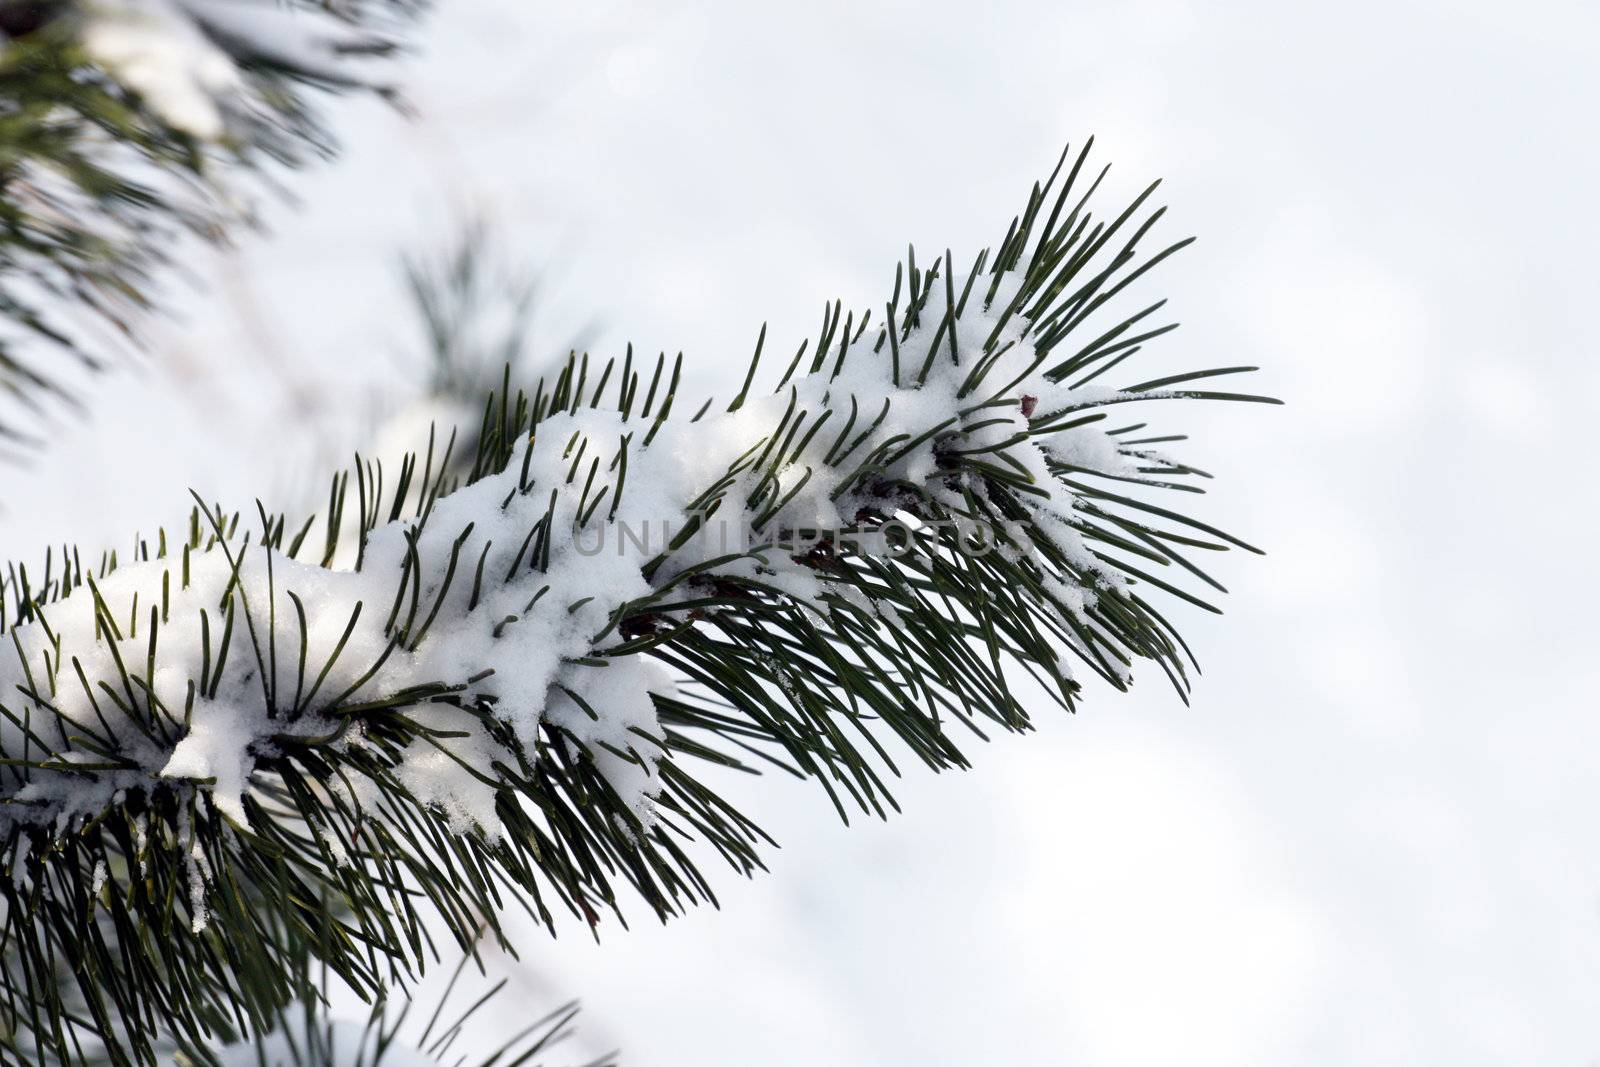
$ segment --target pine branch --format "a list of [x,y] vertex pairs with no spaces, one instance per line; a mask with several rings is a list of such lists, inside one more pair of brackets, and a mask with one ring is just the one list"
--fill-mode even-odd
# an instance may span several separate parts
[[332,153],[333,143],[312,106],[312,94],[360,87],[393,98],[394,88],[368,71],[394,48],[395,17],[416,5],[403,0],[367,5],[279,4],[276,0],[100,0],[90,3],[0,3],[0,313],[9,327],[0,334],[0,390],[9,400],[0,415],[0,445],[28,446],[27,425],[44,402],[72,402],[59,365],[63,356],[90,370],[137,347],[137,331],[160,298],[158,278],[185,236],[217,242],[239,227],[254,225],[247,189],[272,185],[271,170]]
[[428,371],[427,392],[430,397],[477,407],[499,387],[504,369],[517,381],[526,380],[524,369],[538,285],[529,271],[509,269],[501,263],[484,222],[469,222],[443,256],[406,255],[401,270],[421,328]]
[[[176,1067],[542,1067],[556,1062],[575,1063],[569,1043],[576,1037],[579,1006],[573,1001],[537,1016],[524,1004],[509,1017],[502,998],[509,980],[504,978],[475,994],[462,981],[469,963],[482,965],[476,950],[463,953],[443,989],[426,1003],[410,997],[378,996],[363,1020],[335,1018],[328,1007],[330,980],[326,968],[301,952],[293,957],[297,997],[273,1018],[267,1031],[242,1031],[225,1019],[218,1021],[213,1039],[198,1045],[183,1039],[158,1041],[158,1061]],[[80,1032],[70,1056],[62,1056],[58,1049],[31,1044],[28,1034],[0,1035],[0,1067],[105,1067],[114,1062],[114,1049],[98,1034]],[[495,1027],[499,1034],[492,1047],[477,1055],[464,1051],[463,1037],[495,1016],[515,1020]],[[615,1053],[584,1061],[583,1067],[615,1067]],[[76,1007],[83,1007],[70,985],[70,975],[62,974],[63,993]]]
[[[382,423],[373,446],[376,455],[397,455],[417,447],[429,435],[455,435],[449,476],[464,476],[471,470],[478,453],[477,424],[485,399],[513,381],[524,382],[534,377],[529,368],[558,365],[555,354],[581,350],[593,324],[575,330],[564,345],[539,339],[535,334],[536,302],[540,286],[538,274],[524,265],[513,265],[481,219],[468,223],[442,253],[409,254],[402,261],[402,274],[419,327],[423,379],[415,399]],[[543,359],[534,355],[535,345],[547,353]]]
[[[801,346],[770,393],[755,393],[763,345],[732,402],[687,408],[676,394],[681,364],[573,361],[531,395],[500,393],[485,408],[470,474],[457,486],[447,444],[405,462],[396,478],[369,461],[334,479],[326,520],[298,525],[260,509],[249,519],[197,501],[187,536],[140,545],[131,564],[85,568],[75,553],[13,578],[8,635],[16,655],[0,672],[0,856],[8,943],[20,962],[0,982],[13,1029],[63,1040],[77,1026],[123,1035],[116,1063],[144,1063],[159,1032],[201,1042],[227,1017],[261,1030],[294,995],[290,948],[322,959],[339,980],[372,998],[434,954],[423,919],[435,913],[463,946],[513,904],[550,926],[561,908],[597,926],[629,887],[661,918],[713,895],[698,865],[709,851],[749,874],[765,835],[696,773],[772,765],[818,781],[840,812],[886,813],[903,753],[935,770],[964,766],[963,738],[1031,726],[1010,672],[1024,670],[1070,711],[1085,671],[1125,689],[1135,660],[1149,660],[1183,693],[1192,661],[1165,613],[1174,600],[1211,608],[1190,586],[1213,583],[1189,553],[1250,546],[1152,500],[1203,475],[1107,418],[1124,404],[1173,399],[1264,399],[1197,386],[1231,367],[1112,389],[1091,383],[1166,329],[1143,325],[1157,307],[1115,314],[1114,296],[1185,241],[1145,258],[1137,247],[1161,212],[1131,228],[1150,192],[1113,220],[1094,219],[1077,187],[1087,146],[1064,179],[1038,186],[994,255],[960,271],[951,258],[903,265],[882,319],[829,307],[816,343]],[[48,976],[60,961],[76,976],[86,1018],[71,1018]],[[333,567],[353,522],[354,567]]]

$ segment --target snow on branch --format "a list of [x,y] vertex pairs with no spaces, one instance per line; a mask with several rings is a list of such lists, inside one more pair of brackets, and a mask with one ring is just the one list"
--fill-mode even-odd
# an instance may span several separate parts
[[364,89],[397,100],[389,71],[403,17],[417,6],[409,0],[328,4],[278,0],[50,0],[0,5],[0,189],[4,189],[7,224],[0,236],[0,307],[7,309],[0,330],[0,445],[37,445],[27,432],[43,399],[69,400],[76,377],[53,364],[63,355],[91,370],[136,344],[140,328],[160,295],[160,271],[190,237],[216,241],[254,222],[251,174],[331,153],[334,138],[323,128],[308,90]]
[[[361,707],[413,692],[448,693],[459,703],[488,705],[522,748],[533,749],[541,727],[550,722],[592,747],[611,781],[648,826],[660,747],[651,693],[672,694],[672,679],[647,655],[619,655],[618,613],[649,613],[661,626],[686,623],[693,611],[669,604],[687,577],[702,585],[733,579],[762,583],[801,609],[826,614],[832,597],[846,597],[869,624],[889,625],[856,586],[783,549],[802,531],[850,531],[861,513],[883,505],[881,485],[893,482],[960,506],[962,487],[947,485],[939,450],[987,455],[1030,484],[1028,523],[1090,580],[1054,580],[1062,609],[1077,618],[1104,593],[1125,595],[1125,578],[1089,551],[1075,525],[1075,499],[1049,471],[1050,456],[1088,471],[1132,476],[1147,456],[1124,452],[1100,429],[1079,425],[1048,436],[1031,434],[1021,397],[1034,396],[1035,418],[1046,420],[1080,403],[1042,375],[1019,316],[1001,319],[1017,287],[1012,277],[989,308],[962,315],[948,331],[942,311],[931,308],[895,342],[910,358],[894,384],[887,346],[847,342],[827,361],[838,373],[811,373],[784,390],[691,422],[580,404],[544,419],[507,468],[435,501],[424,517],[396,519],[368,533],[359,569],[330,570],[240,538],[202,536],[168,557],[124,566],[57,602],[11,632],[19,653],[0,667],[0,688],[35,709],[31,727],[8,712],[7,750],[43,749],[11,776],[3,820],[48,824],[95,816],[119,793],[189,782],[241,829],[251,825],[243,800],[257,759],[310,740],[337,749],[360,743]],[[436,704],[427,725],[455,736],[440,744],[421,738],[403,752],[395,775],[448,816],[454,829],[498,837],[497,786],[473,772],[514,760],[468,711]],[[1015,383],[997,396],[965,386],[990,336],[995,339],[984,382]],[[917,371],[941,331],[950,334],[949,352],[969,352],[966,367],[939,350]],[[737,524],[694,518],[738,508]],[[774,549],[732,550],[768,534]]]
[[396,39],[335,16],[324,6],[276,0],[84,0],[75,30],[87,55],[135,94],[170,126],[203,141],[222,140],[228,132],[227,112],[260,105],[242,67],[253,63],[334,85],[362,86],[388,93],[393,91],[381,66],[374,62],[395,49]]
[[[662,916],[710,892],[683,846],[697,837],[744,871],[757,866],[758,829],[691,774],[696,763],[739,767],[749,754],[818,780],[839,805],[883,812],[893,739],[933,769],[963,764],[958,734],[1030,724],[1006,671],[1024,669],[1070,708],[1081,668],[1123,688],[1140,658],[1186,685],[1183,644],[1147,596],[1153,589],[1209,606],[1155,571],[1173,565],[1204,578],[1181,550],[1248,545],[1140,497],[1197,473],[1106,416],[1129,402],[1190,397],[1260,399],[1191,388],[1228,368],[1109,389],[1088,382],[1166,328],[1140,331],[1149,307],[1106,328],[1094,314],[1118,288],[1142,228],[1118,250],[1108,243],[1132,211],[1108,226],[1062,210],[1076,166],[1047,222],[1040,188],[996,255],[960,273],[949,255],[926,271],[909,260],[879,321],[830,308],[816,345],[801,346],[772,390],[754,392],[764,342],[734,400],[687,410],[678,396],[679,364],[575,361],[532,397],[491,401],[469,483],[451,491],[444,454],[409,458],[386,496],[376,464],[335,481],[320,562],[303,559],[314,539],[261,511],[259,530],[213,509],[197,509],[187,537],[102,574],[72,564],[22,592],[0,676],[0,863],[11,931],[36,948],[40,901],[69,914],[106,905],[84,951],[104,965],[92,995],[108,1006],[141,1001],[118,958],[148,925],[187,916],[177,950],[254,1016],[268,1017],[285,992],[266,978],[233,992],[235,955],[283,937],[310,938],[334,898],[337,936],[315,934],[317,949],[355,988],[377,989],[393,960],[419,955],[411,930],[425,902],[461,937],[512,895],[548,922],[547,892],[591,923],[618,904],[613,880],[628,881]],[[361,537],[353,566],[333,567],[350,502]],[[205,1026],[185,1000],[162,987],[161,1011],[180,1028]],[[1081,329],[1093,342],[1057,350]]]

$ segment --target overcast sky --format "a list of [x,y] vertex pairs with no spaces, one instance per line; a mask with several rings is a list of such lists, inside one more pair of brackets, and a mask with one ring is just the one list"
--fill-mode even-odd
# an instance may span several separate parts
[[50,539],[119,544],[184,510],[189,486],[237,507],[314,498],[313,475],[361,445],[418,386],[417,363],[395,284],[394,254],[481,215],[544,279],[536,339],[552,345],[592,323],[593,350],[684,350],[697,388],[725,389],[765,320],[789,344],[813,330],[824,300],[880,303],[906,242],[968,256],[993,243],[1065,144],[1095,133],[1116,196],[1160,176],[1168,236],[1201,240],[1145,284],[1185,323],[1151,358],[1163,366],[1262,365],[1257,385],[1289,406],[1158,411],[1192,439],[1184,456],[1218,475],[1202,514],[1271,552],[1223,562],[1228,615],[1183,619],[1206,672],[1188,709],[1148,676],[1129,697],[1094,689],[1077,718],[1044,712],[1039,734],[993,743],[966,775],[908,777],[894,822],[841,828],[819,790],[766,780],[740,793],[785,846],[756,881],[718,880],[724,906],[661,928],[527,940],[520,986],[542,1002],[582,995],[593,1042],[621,1046],[633,1067],[1031,1063],[1086,1065],[1600,1063],[1600,794],[1593,443],[1600,375],[1594,314],[1600,11],[1593,4],[1141,2],[529,3],[451,0],[431,20],[409,74],[417,119],[358,102],[338,105],[345,160],[295,182],[301,205],[275,211],[274,238],[198,264],[211,291],[186,294],[154,357],[92,388],[93,420],[71,424],[29,472],[12,472],[0,533],[9,554],[27,556]]

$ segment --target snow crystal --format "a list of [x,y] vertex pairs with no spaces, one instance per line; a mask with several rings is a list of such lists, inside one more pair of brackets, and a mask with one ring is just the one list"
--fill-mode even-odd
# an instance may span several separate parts
[[350,856],[343,840],[329,828],[325,826],[318,826],[318,833],[319,839],[332,856],[336,866],[343,867],[348,866],[350,862]]
[[24,834],[17,837],[10,863],[13,886],[21,893],[26,893],[29,889],[31,884],[26,869],[26,862],[32,847],[32,840],[30,836]]

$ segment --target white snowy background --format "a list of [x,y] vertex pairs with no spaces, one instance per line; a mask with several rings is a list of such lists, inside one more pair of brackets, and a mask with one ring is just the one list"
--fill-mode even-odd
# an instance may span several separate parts
[[972,774],[907,777],[894,821],[841,827],[818,791],[770,778],[740,795],[783,844],[767,877],[717,879],[723,905],[660,928],[645,919],[594,944],[577,926],[556,942],[532,933],[501,1013],[509,1026],[570,995],[584,998],[586,1040],[637,1067],[744,1065],[1592,1064],[1600,1061],[1600,724],[1592,427],[1599,412],[1594,106],[1600,91],[1600,10],[1590,3],[1221,3],[830,0],[800,4],[450,0],[431,20],[408,79],[419,116],[408,121],[372,102],[339,105],[346,157],[297,181],[300,208],[274,210],[274,239],[193,261],[207,292],[185,291],[153,357],[89,388],[93,420],[68,420],[31,470],[6,470],[0,547],[24,559],[69,535],[87,546],[119,545],[184,511],[189,487],[237,506],[315,502],[322,476],[414,393],[422,377],[394,266],[397,251],[446,240],[476,214],[544,275],[537,337],[552,343],[593,322],[592,352],[685,350],[697,389],[727,388],[765,319],[787,345],[814,329],[824,300],[878,304],[907,241],[964,256],[992,243],[1064,144],[1094,133],[1121,191],[1164,176],[1170,235],[1202,239],[1149,282],[1184,323],[1158,358],[1191,366],[1256,363],[1287,409],[1165,408],[1195,439],[1188,455],[1219,476],[1205,515],[1272,552],[1224,562],[1228,616],[1190,619],[1185,631],[1207,670],[1188,709],[1150,676],[1128,697],[1095,690],[1077,718],[1045,710],[1039,733],[978,748]]

